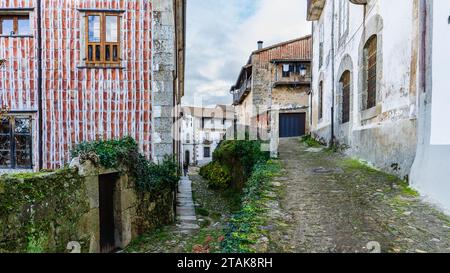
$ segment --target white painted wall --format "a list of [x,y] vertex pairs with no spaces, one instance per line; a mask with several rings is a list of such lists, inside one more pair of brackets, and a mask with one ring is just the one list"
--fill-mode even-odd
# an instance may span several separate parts
[[[379,168],[402,177],[408,175],[415,156],[416,144],[415,111],[417,102],[415,93],[411,91],[411,63],[413,52],[412,38],[415,30],[412,0],[370,0],[367,6],[349,3],[348,33],[341,36],[339,32],[340,21],[339,10],[339,1],[327,1],[319,21],[313,23],[313,67],[312,96],[313,125],[311,129],[313,135],[330,144],[331,136],[331,108],[335,104],[335,135],[340,143],[349,146],[347,153],[353,156],[366,160]],[[378,38],[378,83],[377,107],[362,112],[363,74],[362,70],[363,48],[371,34],[376,34]],[[339,80],[342,76],[341,65],[346,58],[351,58],[352,67],[351,72],[351,116],[349,124],[341,125],[339,120],[341,107],[339,98],[340,88]],[[319,81],[323,79],[324,95],[323,119],[318,121]],[[322,24],[324,31],[324,57],[323,66],[319,68],[319,56],[320,28]],[[333,72],[332,39],[333,33],[335,54],[334,59],[334,77]],[[332,103],[332,91],[334,85],[335,101]],[[400,170],[392,170],[395,164],[400,165]],[[335,6],[335,10],[333,15],[333,2]],[[334,30],[332,26],[334,20]]]
[[[212,155],[215,150],[225,135],[227,130],[233,125],[233,120],[226,120],[224,125],[222,118],[211,119],[207,118],[205,121],[205,125],[202,129],[202,118],[190,115],[184,115],[182,123],[182,140],[183,158],[185,154],[185,151],[189,151],[191,157],[190,162],[191,164],[204,165],[212,161]],[[208,159],[204,154],[204,147],[210,147],[211,156]],[[205,140],[209,140],[211,144],[205,144]],[[184,164],[184,157],[183,162]]]
[[434,0],[433,15],[434,19],[432,23],[433,27],[432,50],[433,54],[432,59],[433,66],[432,71],[432,87],[433,85],[432,100],[431,127],[431,145],[450,145],[450,67],[449,69],[450,61],[450,25],[448,21],[450,16],[450,1]]
[[430,17],[427,32],[432,37],[427,37],[426,49],[427,55],[427,77],[426,90],[421,90],[421,94],[419,112],[419,140],[416,158],[410,175],[412,186],[419,191],[424,198],[442,208],[450,215],[450,170],[449,166],[450,158],[450,107],[447,106],[450,99],[450,92],[449,87],[450,83],[449,70],[446,65],[450,62],[450,53],[448,49],[450,45],[450,26],[447,21],[450,15],[450,1],[440,0],[433,1],[427,1],[428,14]]
[[[380,15],[383,20],[382,40],[383,62],[381,92],[382,112],[403,108],[409,108],[409,100],[408,93],[410,81],[411,44],[412,24],[412,0],[398,0],[394,1],[384,0],[372,0],[368,8],[368,13],[365,21],[369,22],[375,15]],[[314,54],[312,87],[314,104],[318,105],[318,91],[319,79],[322,75],[324,82],[324,117],[314,129],[318,130],[331,125],[332,87],[332,62],[331,57],[332,39],[332,1],[327,1],[320,20],[314,23],[313,41]],[[339,41],[339,28],[337,16],[339,9],[338,1],[335,1],[335,53],[336,57],[335,64],[335,83],[339,80],[338,69],[344,56],[349,55],[353,62],[353,75],[352,82],[354,93],[352,97],[353,101],[353,130],[359,130],[364,129],[373,125],[360,126],[360,102],[357,95],[359,79],[360,42],[363,33],[364,9],[362,5],[349,4],[349,33],[343,41]],[[319,69],[319,34],[320,24],[324,24],[324,35],[325,39],[324,50],[324,65]],[[404,11],[400,17],[398,10]]]

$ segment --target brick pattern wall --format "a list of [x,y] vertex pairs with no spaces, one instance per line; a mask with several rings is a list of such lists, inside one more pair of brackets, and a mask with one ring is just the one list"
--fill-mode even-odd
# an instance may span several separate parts
[[[91,0],[42,0],[43,71],[43,116],[44,168],[57,168],[69,161],[69,151],[73,144],[91,140],[117,138],[129,135],[137,140],[142,151],[150,158],[151,154],[151,54],[152,39],[151,30],[152,6],[150,0],[137,1],[131,0],[118,1],[112,0],[95,1]],[[18,38],[4,37],[0,38],[0,56],[8,61],[0,70],[0,104],[6,104],[13,110],[36,110],[37,87],[36,10],[31,13],[33,34],[34,38]],[[81,36],[84,32],[81,21],[84,17],[79,9],[103,9],[124,10],[121,24],[121,68],[109,69],[92,69],[80,68],[82,47]],[[0,0],[0,8],[9,8],[36,7],[35,0]],[[34,122],[34,164],[36,164],[37,144],[37,126]]]

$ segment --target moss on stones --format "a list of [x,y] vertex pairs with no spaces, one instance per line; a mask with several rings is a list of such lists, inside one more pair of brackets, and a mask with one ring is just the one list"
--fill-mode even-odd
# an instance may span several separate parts
[[76,169],[65,168],[52,173],[27,173],[4,175],[0,177],[0,252],[64,252],[68,242],[75,240],[87,245],[87,238],[78,232],[77,225],[82,215],[89,211],[83,180],[78,174]]

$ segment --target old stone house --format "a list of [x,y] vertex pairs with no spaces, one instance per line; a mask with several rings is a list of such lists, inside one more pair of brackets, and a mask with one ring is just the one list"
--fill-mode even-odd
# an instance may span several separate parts
[[69,162],[71,146],[80,142],[131,136],[136,139],[142,152],[149,158],[159,160],[165,155],[179,152],[181,143],[175,140],[180,133],[180,128],[173,128],[173,121],[179,112],[179,104],[184,91],[185,0],[110,1],[106,0],[91,1],[87,0],[74,1],[26,0],[21,1],[1,0],[0,6],[0,107],[7,109],[0,120],[0,168],[4,170],[22,170],[55,169]]
[[241,70],[236,83],[231,89],[233,96],[233,104],[236,108],[239,124],[258,129],[257,137],[267,140],[271,139],[271,153],[276,156],[279,137],[291,137],[304,135],[310,129],[307,121],[309,117],[309,97],[311,74],[310,64],[311,54],[311,35],[300,38],[263,48],[263,42],[258,42],[258,50],[252,52],[247,63]]
[[214,108],[200,107],[183,107],[182,126],[182,140],[183,162],[186,162],[190,165],[203,165],[211,162],[213,153],[221,141],[226,138],[229,129],[233,129],[235,121],[235,116],[234,107],[222,105],[218,105]]
[[[437,101],[445,101],[445,77],[441,71],[442,67],[431,62],[432,58],[445,59],[449,54],[430,42],[434,39],[445,45],[445,41],[435,37],[448,36],[448,24],[448,15],[439,14],[440,23],[434,23],[433,11],[448,7],[438,1],[402,0],[395,1],[377,0],[342,0],[338,1],[308,0],[308,20],[313,21],[312,98],[311,132],[316,138],[330,144],[336,144],[346,147],[349,154],[365,160],[379,168],[397,175],[402,178],[410,178],[412,185],[438,203],[450,208],[450,187],[448,181],[450,175],[444,166],[438,163],[450,159],[450,153],[446,145],[450,144],[447,127],[440,117],[448,115],[448,111]],[[439,32],[435,32],[434,24],[439,25]],[[434,122],[434,127],[430,125],[430,117]],[[391,11],[402,11],[400,17],[398,12]]]

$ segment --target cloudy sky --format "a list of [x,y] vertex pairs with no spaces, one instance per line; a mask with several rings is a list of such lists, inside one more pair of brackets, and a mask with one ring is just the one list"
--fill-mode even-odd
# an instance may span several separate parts
[[186,74],[186,94],[183,100],[183,105],[197,105],[210,106],[218,104],[230,104],[232,100],[228,90],[236,82],[240,69],[246,63],[251,52],[256,49],[258,40],[263,40],[265,46],[293,39],[309,34],[312,26],[306,21],[306,0],[187,0],[187,39]]

